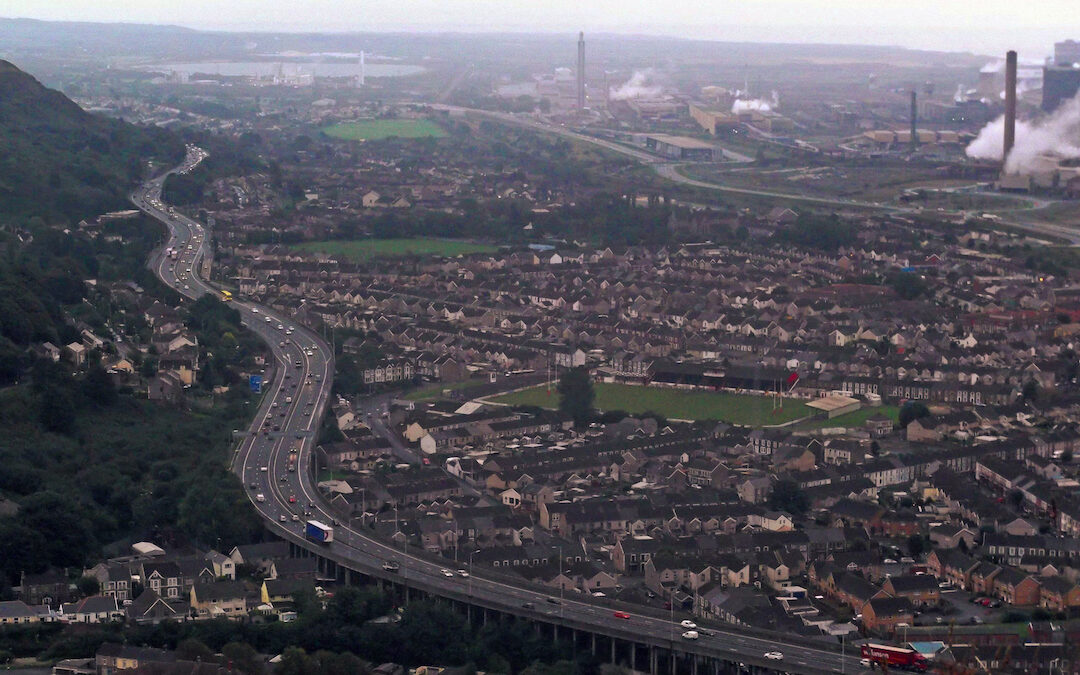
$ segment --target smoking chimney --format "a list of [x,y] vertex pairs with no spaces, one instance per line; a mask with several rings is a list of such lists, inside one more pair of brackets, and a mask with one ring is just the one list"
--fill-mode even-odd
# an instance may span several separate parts
[[1006,161],[1015,143],[1016,112],[1017,98],[1017,52],[1010,50],[1006,56],[1005,85],[1005,118],[1002,163]]
[[918,145],[917,120],[917,93],[914,88],[910,93],[910,123],[911,127],[910,131],[911,135],[911,151],[916,152]]
[[585,91],[585,44],[583,31],[579,33],[578,50],[577,79],[577,106],[579,110],[584,110],[586,102]]

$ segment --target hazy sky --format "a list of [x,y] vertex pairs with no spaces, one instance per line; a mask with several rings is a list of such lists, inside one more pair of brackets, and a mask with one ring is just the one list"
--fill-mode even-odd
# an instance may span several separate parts
[[222,30],[345,31],[572,31],[660,34],[723,40],[883,44],[995,54],[1011,46],[1034,58],[1050,53],[1053,41],[1080,37],[1080,10],[1075,0],[746,0],[0,0],[0,16],[112,22],[163,23]]

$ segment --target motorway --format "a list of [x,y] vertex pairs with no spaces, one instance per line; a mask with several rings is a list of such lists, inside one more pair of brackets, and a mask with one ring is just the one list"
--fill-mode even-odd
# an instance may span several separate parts
[[[429,560],[408,554],[344,522],[340,522],[319,493],[312,464],[318,428],[327,406],[333,379],[334,356],[330,347],[316,333],[274,310],[237,298],[230,303],[240,312],[244,325],[267,343],[274,359],[267,369],[261,404],[253,422],[234,451],[233,468],[240,477],[253,504],[275,534],[367,574],[389,578],[397,576],[407,584],[452,598],[472,599],[483,606],[513,614],[646,643],[672,644],[681,652],[720,657],[753,666],[797,673],[859,673],[859,658],[804,644],[787,644],[718,626],[691,642],[682,638],[683,628],[670,619],[636,614],[628,605],[626,618],[616,617],[612,609],[579,595],[561,600],[543,590],[521,587],[481,575],[466,575]],[[179,251],[175,259],[158,250],[148,264],[165,283],[190,300],[217,291],[200,276],[201,263],[209,253],[208,235],[202,225],[160,203],[164,174],[144,184],[130,197],[136,206],[168,227],[169,239],[165,247]],[[304,524],[309,517],[334,527],[334,542],[324,547],[304,539]],[[172,171],[187,171],[201,160],[204,153],[193,147],[185,163]],[[765,659],[765,652],[783,651],[783,662]],[[393,560],[401,566],[399,572],[385,572],[382,565]]]

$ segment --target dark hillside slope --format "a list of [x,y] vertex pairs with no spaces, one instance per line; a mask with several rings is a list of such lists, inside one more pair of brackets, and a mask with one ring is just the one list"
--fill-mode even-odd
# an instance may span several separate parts
[[125,206],[127,189],[141,176],[144,160],[156,155],[168,161],[177,160],[183,155],[182,142],[167,130],[138,127],[121,121],[91,115],[58,91],[47,89],[36,80],[7,61],[0,60],[0,216],[28,217],[37,215],[50,224],[57,221],[70,222]]

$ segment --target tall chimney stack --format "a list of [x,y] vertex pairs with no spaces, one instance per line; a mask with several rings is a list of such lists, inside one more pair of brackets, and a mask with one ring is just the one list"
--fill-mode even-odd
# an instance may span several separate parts
[[1007,159],[1015,143],[1017,93],[1017,52],[1010,50],[1006,56],[1005,87],[1005,118],[1003,148],[1003,164]]
[[916,152],[918,145],[917,120],[917,91],[913,88],[910,93],[910,109],[911,141],[911,151]]
[[578,50],[577,79],[577,106],[579,110],[584,110],[586,105],[585,84],[585,44],[583,31],[579,33]]

